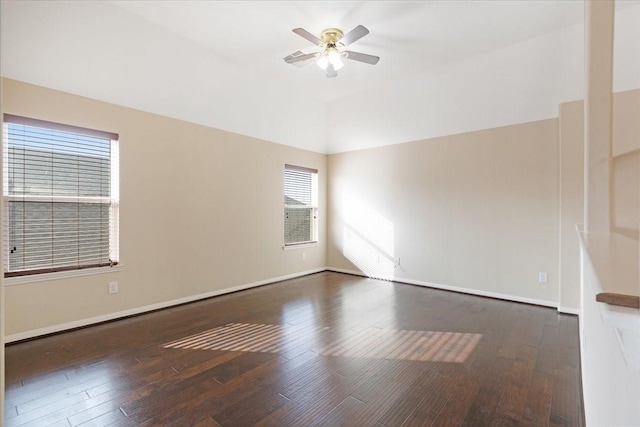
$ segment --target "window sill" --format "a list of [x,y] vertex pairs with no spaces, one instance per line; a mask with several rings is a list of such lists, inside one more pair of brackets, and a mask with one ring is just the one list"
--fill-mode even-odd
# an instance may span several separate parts
[[283,250],[287,251],[289,250],[302,249],[311,247],[315,247],[319,245],[319,244],[316,240],[316,242],[303,243],[299,244],[285,245],[283,246]]
[[3,283],[6,286],[18,285],[36,282],[57,280],[78,277],[102,274],[114,273],[122,271],[123,266],[119,264],[113,267],[106,267],[90,268],[75,270],[39,274],[4,278]]

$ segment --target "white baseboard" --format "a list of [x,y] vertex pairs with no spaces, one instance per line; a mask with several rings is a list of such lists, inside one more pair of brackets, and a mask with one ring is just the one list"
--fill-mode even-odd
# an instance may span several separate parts
[[580,315],[580,309],[571,307],[567,307],[559,306],[558,308],[558,312],[565,314]]
[[[4,342],[8,343],[91,325],[147,312],[196,301],[216,296],[252,288],[320,272],[329,271],[367,277],[367,275],[360,271],[329,267],[323,267],[273,278],[200,294],[126,310],[93,317],[37,329],[4,336]],[[557,302],[521,297],[517,296],[446,285],[410,279],[394,278],[392,281],[474,295],[490,297],[509,301],[520,302],[556,308],[562,313],[579,315],[579,309],[558,306]]]
[[[452,286],[417,280],[396,277],[391,281],[402,283],[439,289],[479,296],[489,297],[499,299],[510,301],[537,305],[555,308],[559,308],[557,302],[552,301],[535,299],[506,294],[484,291],[475,289]],[[368,277],[367,275],[359,271],[328,267],[327,269],[330,271]],[[566,310],[570,310],[572,309],[566,308]],[[572,312],[566,311],[568,313]]]
[[364,273],[360,271],[344,269],[331,267],[326,267],[327,271],[355,275],[365,277],[369,277]]
[[269,279],[259,281],[223,289],[176,299],[131,309],[74,321],[42,328],[4,336],[4,342],[8,343],[77,328],[139,314],[208,298],[216,296],[252,288],[264,285],[320,272],[328,270],[323,267]]

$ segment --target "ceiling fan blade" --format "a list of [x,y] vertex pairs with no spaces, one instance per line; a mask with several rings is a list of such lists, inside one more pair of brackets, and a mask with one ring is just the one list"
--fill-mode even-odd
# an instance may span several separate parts
[[373,65],[377,64],[380,58],[377,56],[370,55],[351,51],[343,51],[345,58]]
[[316,52],[317,53],[303,54],[301,53],[303,52],[297,51],[290,55],[284,58],[283,58],[286,63],[292,64],[309,60],[314,58],[318,56],[320,53]]
[[343,46],[347,46],[363,37],[368,34],[369,34],[369,30],[361,25],[359,25],[348,33],[343,36],[339,41]]
[[316,45],[323,47],[323,42],[317,37],[302,28],[296,28],[292,30],[292,31],[302,37]]
[[327,72],[326,77],[328,78],[332,78],[337,77],[337,72],[334,67],[333,64],[329,63],[326,70]]

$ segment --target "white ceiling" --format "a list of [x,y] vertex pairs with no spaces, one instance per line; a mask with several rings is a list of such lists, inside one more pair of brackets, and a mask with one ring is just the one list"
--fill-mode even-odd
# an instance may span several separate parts
[[[321,101],[331,101],[360,90],[369,90],[392,80],[405,78],[411,75],[432,73],[454,62],[580,22],[583,15],[583,4],[579,1],[371,1],[367,2],[297,1],[112,1],[118,6],[192,41],[246,69],[302,84],[306,92]],[[319,49],[292,32],[293,28],[301,27],[318,36],[323,29],[337,27],[346,33],[359,24],[368,28],[371,33],[350,46],[350,50],[381,56],[381,61],[375,66],[349,61],[336,79],[327,79],[318,67],[298,68],[283,62],[282,58],[299,49],[308,54]]]
[[[328,149],[328,119],[335,104],[344,102],[357,109],[360,95],[396,86],[403,81],[425,80],[469,59],[582,22],[584,6],[582,1],[501,0],[487,1],[372,1],[366,2],[296,1],[12,1],[2,0],[2,75],[8,77],[139,109],[319,152],[341,151],[335,148]],[[337,27],[347,32],[359,24],[366,26],[371,33],[350,46],[350,50],[376,55],[382,58],[376,66],[348,61],[335,79],[327,79],[317,66],[299,68],[285,63],[281,58],[299,49],[307,53],[318,50],[307,41],[292,32],[293,28],[302,27],[317,35],[325,28]],[[638,5],[639,1],[619,2],[618,9]]]

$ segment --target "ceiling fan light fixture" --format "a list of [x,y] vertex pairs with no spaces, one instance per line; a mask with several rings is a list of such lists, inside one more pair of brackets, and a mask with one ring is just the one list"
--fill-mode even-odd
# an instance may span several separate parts
[[328,66],[329,62],[328,58],[326,55],[322,55],[318,58],[317,63],[317,64],[321,69],[326,70]]
[[327,55],[328,57],[329,62],[332,63],[336,71],[342,68],[344,65],[343,61],[342,61],[340,52],[335,48],[330,48]]
[[326,70],[329,64],[332,64],[336,71],[342,68],[344,64],[341,58],[342,56],[340,52],[334,47],[328,47],[323,53],[317,60],[317,64],[321,69]]

